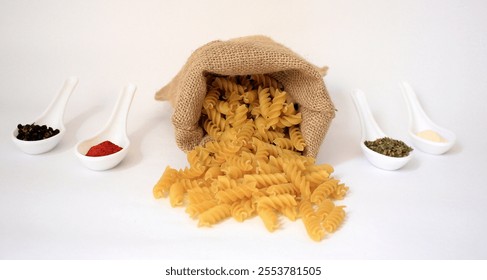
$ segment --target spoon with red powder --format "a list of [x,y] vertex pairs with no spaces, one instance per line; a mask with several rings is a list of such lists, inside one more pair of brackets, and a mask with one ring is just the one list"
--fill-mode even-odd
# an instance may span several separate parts
[[127,154],[130,143],[127,133],[127,118],[131,103],[136,90],[136,85],[130,84],[123,89],[118,98],[117,102],[109,120],[104,129],[99,133],[93,137],[78,143],[75,148],[75,153],[84,165],[90,169],[95,170],[105,170],[113,168],[123,160]]
[[86,156],[97,157],[101,156],[105,156],[116,153],[117,152],[123,149],[123,148],[107,140],[108,141],[101,142],[101,143],[91,147],[86,154]]

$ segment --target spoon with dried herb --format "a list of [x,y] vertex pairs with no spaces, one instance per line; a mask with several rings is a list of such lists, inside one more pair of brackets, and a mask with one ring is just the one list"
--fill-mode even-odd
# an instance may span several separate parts
[[388,170],[396,170],[404,166],[412,157],[412,149],[403,142],[386,136],[384,132],[380,129],[373,116],[370,110],[364,93],[360,90],[357,89],[352,92],[352,96],[360,120],[362,136],[360,146],[365,156],[371,164],[381,169]]
[[408,156],[413,149],[400,140],[393,139],[388,137],[383,137],[377,139],[373,141],[364,141],[365,146],[374,151],[387,156],[394,157],[404,157]]

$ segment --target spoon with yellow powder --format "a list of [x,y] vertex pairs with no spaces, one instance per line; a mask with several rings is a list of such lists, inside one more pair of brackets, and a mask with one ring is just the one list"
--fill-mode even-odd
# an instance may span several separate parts
[[451,131],[436,124],[428,117],[421,106],[415,93],[410,85],[406,82],[401,82],[400,84],[402,93],[408,107],[409,119],[409,134],[413,145],[423,152],[439,155],[445,153],[454,145],[456,138],[455,134]]

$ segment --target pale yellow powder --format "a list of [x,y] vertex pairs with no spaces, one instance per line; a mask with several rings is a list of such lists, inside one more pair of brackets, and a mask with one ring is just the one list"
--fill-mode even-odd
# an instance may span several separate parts
[[421,131],[416,134],[417,136],[430,141],[435,142],[447,142],[446,139],[436,132],[432,130],[425,130]]

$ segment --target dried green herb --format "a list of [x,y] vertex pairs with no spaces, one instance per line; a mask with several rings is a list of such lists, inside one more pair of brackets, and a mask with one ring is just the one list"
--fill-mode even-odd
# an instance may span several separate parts
[[394,139],[388,137],[384,137],[371,141],[365,141],[364,144],[370,149],[374,151],[387,156],[396,157],[404,157],[408,156],[413,149],[407,145],[402,141]]

